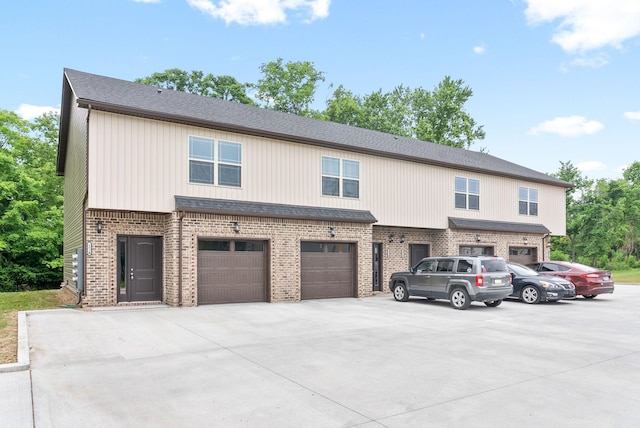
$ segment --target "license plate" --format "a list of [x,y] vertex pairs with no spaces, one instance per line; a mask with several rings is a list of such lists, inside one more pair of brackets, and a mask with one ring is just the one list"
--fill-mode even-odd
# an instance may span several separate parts
[[502,285],[503,282],[502,279],[495,279],[494,281],[494,285]]

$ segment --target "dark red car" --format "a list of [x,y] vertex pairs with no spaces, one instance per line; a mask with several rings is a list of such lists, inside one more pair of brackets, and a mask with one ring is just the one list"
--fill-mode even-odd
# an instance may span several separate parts
[[587,298],[593,298],[600,294],[613,293],[614,289],[614,282],[610,271],[600,270],[596,268],[578,263],[559,261],[545,261],[526,265],[545,275],[553,275],[561,277],[572,282],[575,286],[577,295],[581,295]]

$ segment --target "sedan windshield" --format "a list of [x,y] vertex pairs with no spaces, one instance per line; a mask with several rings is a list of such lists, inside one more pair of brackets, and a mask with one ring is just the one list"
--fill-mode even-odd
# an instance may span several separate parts
[[525,266],[519,264],[513,263],[508,263],[508,265],[509,269],[516,273],[517,275],[524,276],[538,276],[539,274],[535,271]]

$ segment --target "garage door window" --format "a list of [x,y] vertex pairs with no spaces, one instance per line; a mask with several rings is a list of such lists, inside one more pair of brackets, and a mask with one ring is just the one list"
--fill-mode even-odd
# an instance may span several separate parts
[[261,241],[235,241],[235,251],[252,251],[259,252],[263,251],[263,247],[264,243]]
[[349,253],[350,251],[350,244],[340,243],[329,243],[331,244],[327,244],[327,252],[332,253]]
[[301,251],[304,252],[324,252],[324,245],[323,243],[313,242],[302,242],[301,245]]
[[203,251],[230,251],[230,247],[231,241],[213,241],[199,240],[198,243],[198,250]]

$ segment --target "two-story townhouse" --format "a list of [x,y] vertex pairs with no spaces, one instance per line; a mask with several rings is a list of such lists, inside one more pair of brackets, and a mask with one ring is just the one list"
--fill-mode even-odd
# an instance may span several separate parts
[[565,191],[571,184],[490,155],[244,105],[66,69],[63,74],[62,103],[57,172],[65,181],[64,240],[64,281],[89,306],[160,302],[174,306],[256,301],[277,302],[333,297],[361,297],[387,291],[386,280],[391,272],[406,269],[425,255],[464,254],[492,254],[522,261],[548,258],[548,236],[565,234]]

